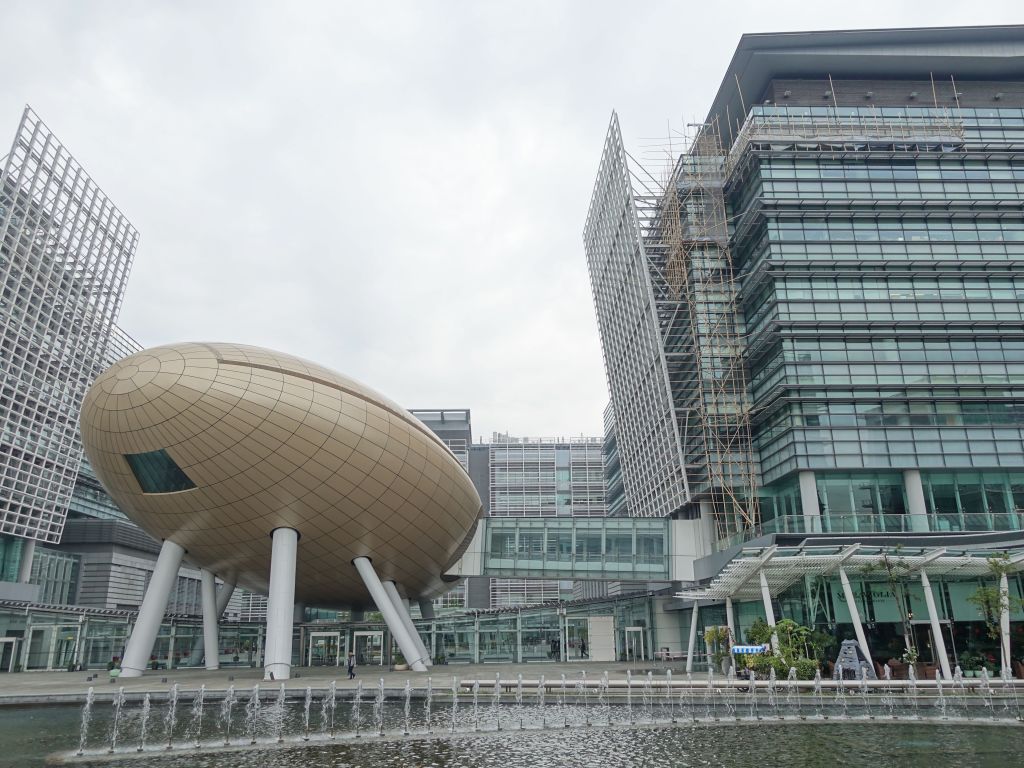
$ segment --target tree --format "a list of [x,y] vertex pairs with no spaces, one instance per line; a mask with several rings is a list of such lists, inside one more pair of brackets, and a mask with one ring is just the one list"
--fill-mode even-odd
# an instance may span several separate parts
[[898,556],[901,549],[901,545],[895,545],[894,550],[895,556],[890,557],[888,553],[883,554],[881,560],[864,566],[861,570],[865,573],[872,573],[879,572],[885,577],[897,606],[903,630],[906,652],[903,656],[912,663],[918,658],[918,651],[910,621],[911,615],[907,608],[907,579],[911,569],[904,559]]

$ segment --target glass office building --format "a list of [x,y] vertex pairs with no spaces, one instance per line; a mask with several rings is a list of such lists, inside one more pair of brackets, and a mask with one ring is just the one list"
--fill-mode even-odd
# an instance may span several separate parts
[[[893,628],[892,591],[866,574],[852,575],[853,596],[843,593],[834,572],[764,585],[764,605],[730,586],[730,567],[747,568],[754,586],[773,558],[832,542],[880,545],[898,557],[899,548],[953,546],[982,540],[1017,564],[1024,518],[1024,111],[1024,29],[1018,26],[744,35],[731,61],[705,121],[693,128],[684,152],[659,169],[640,167],[628,152],[615,114],[607,135],[584,234],[629,513],[693,521],[689,545],[696,568],[680,593],[707,606],[699,625],[727,621],[736,630],[752,615],[787,616],[849,638],[853,620],[843,604],[855,598],[869,625],[864,652],[889,653],[888,640],[905,634]],[[921,595],[938,594],[930,611],[921,596],[916,619],[936,618],[917,644],[923,649],[940,647],[939,625],[953,656],[976,641],[962,623],[979,618],[966,597],[993,577],[921,565]]]
[[[772,531],[884,533],[1018,529],[1024,501],[1024,166],[1024,71],[1017,28],[744,35],[707,119],[656,194],[632,181],[616,117],[612,120],[585,237],[618,431],[617,440],[626,491],[649,486],[652,471],[671,484],[677,471],[643,457],[671,452],[649,404],[673,402],[688,483],[677,508],[630,493],[631,514],[700,515],[700,505],[721,493],[705,465],[750,462],[752,492],[740,488],[749,520],[717,529],[719,546]],[[734,451],[716,454],[716,425],[706,416],[722,403],[694,400],[691,393],[719,374],[709,328],[716,308],[731,308],[736,359],[747,397],[729,403],[747,414],[749,442],[735,441]],[[661,330],[660,359],[635,339],[635,313]],[[652,361],[662,372],[659,397],[643,396],[636,382],[648,380]],[[709,273],[724,273],[718,293],[708,293]],[[627,426],[640,412],[643,434]],[[812,44],[818,52],[794,58]],[[678,254],[668,241],[674,228]],[[628,183],[627,196],[613,194]],[[728,468],[718,478],[729,485]]]

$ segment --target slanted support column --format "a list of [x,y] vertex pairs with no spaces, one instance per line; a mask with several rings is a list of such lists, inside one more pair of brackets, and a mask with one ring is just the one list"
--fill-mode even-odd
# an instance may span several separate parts
[[[216,616],[218,620],[223,614],[233,593],[235,587],[234,583],[225,581],[220,588],[216,590]],[[207,646],[203,635],[200,635],[193,644],[192,652],[183,666],[193,667],[198,666],[204,657],[205,650]],[[206,631],[205,604],[206,598],[203,594],[204,628],[204,635]]]
[[178,572],[185,550],[179,545],[169,540],[165,540],[162,545],[153,574],[123,656],[120,677],[140,677],[147,666],[167,604],[171,591],[175,584]]
[[805,533],[822,533],[821,515],[818,498],[815,473],[811,471],[801,471],[798,475],[802,510]]
[[771,645],[773,650],[777,655],[779,652],[779,643],[778,638],[774,630],[776,622],[767,579],[763,569],[759,571],[759,576],[763,602],[766,617],[766,621],[773,630],[771,638]]
[[433,603],[430,599],[422,599],[418,601],[419,609],[420,607],[421,616],[425,619],[435,619],[436,615]]
[[1001,660],[1001,668],[1003,675],[1012,674],[1011,667],[1010,626],[1008,577],[1006,573],[1001,573],[999,583]]
[[736,644],[740,642],[740,639],[736,636],[736,632],[732,599],[730,595],[725,598],[725,607],[727,627],[728,627],[730,636],[730,644]]
[[874,669],[872,658],[860,618],[859,611],[845,568],[839,568],[839,575],[845,599],[847,603],[857,640],[861,650],[865,657],[870,667]]
[[910,530],[916,532],[926,532],[930,530],[929,522],[920,471],[916,469],[908,469],[903,472],[904,481],[908,507],[907,511]]
[[36,539],[24,539],[23,541],[17,579],[18,583],[28,583],[31,577],[31,573],[36,543]]
[[[388,597],[394,606],[417,650],[417,654],[426,667],[430,667],[432,663],[428,652],[411,619],[406,602],[401,597],[394,581],[384,581],[383,585]],[[407,657],[411,665],[412,660]]]
[[272,548],[267,613],[267,629],[264,655],[266,680],[286,680],[290,678],[291,662],[298,532],[289,528],[276,528],[272,534]]
[[205,569],[201,569],[201,599],[203,619],[203,645],[205,652],[205,670],[213,671],[219,669],[219,645],[217,620],[218,620],[215,577],[213,573]]
[[409,662],[412,670],[422,672],[427,670],[417,646],[408,632],[398,611],[390,599],[372,565],[371,561],[365,557],[358,557],[352,561],[357,570],[403,655]]
[[930,622],[933,639],[937,652],[943,679],[952,680],[952,673],[947,654],[932,590],[926,571],[921,570],[921,581]]
[[686,665],[686,672],[690,674],[693,670],[693,664],[696,641],[698,614],[698,602],[694,600],[691,615],[691,622],[689,635]]

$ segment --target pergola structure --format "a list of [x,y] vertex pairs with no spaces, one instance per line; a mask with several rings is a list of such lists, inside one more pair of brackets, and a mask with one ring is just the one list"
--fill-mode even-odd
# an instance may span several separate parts
[[[871,655],[847,573],[852,569],[860,576],[882,580],[887,577],[886,562],[899,569],[902,578],[920,578],[943,679],[952,679],[952,673],[928,576],[998,577],[1001,598],[1000,627],[1002,668],[1009,668],[1010,656],[1008,581],[1006,572],[994,573],[990,558],[1006,555],[1005,550],[974,549],[953,551],[943,547],[888,547],[853,543],[845,546],[832,544],[815,546],[812,541],[796,547],[772,546],[742,549],[705,587],[689,588],[677,593],[677,597],[694,601],[687,657],[687,671],[691,671],[696,638],[696,621],[699,601],[724,602],[730,635],[735,636],[735,624],[732,603],[734,599],[747,600],[762,599],[768,624],[774,628],[776,622],[770,596],[779,594],[806,577],[838,574],[860,649],[871,664]],[[1024,570],[1024,551],[1009,556],[1007,563],[1011,571]],[[777,652],[779,640],[773,635],[772,646]]]

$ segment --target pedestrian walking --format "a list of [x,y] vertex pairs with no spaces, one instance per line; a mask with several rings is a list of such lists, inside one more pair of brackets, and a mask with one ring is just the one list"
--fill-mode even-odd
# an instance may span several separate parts
[[347,665],[348,679],[352,680],[355,676],[356,660],[353,652],[350,651],[347,658]]

